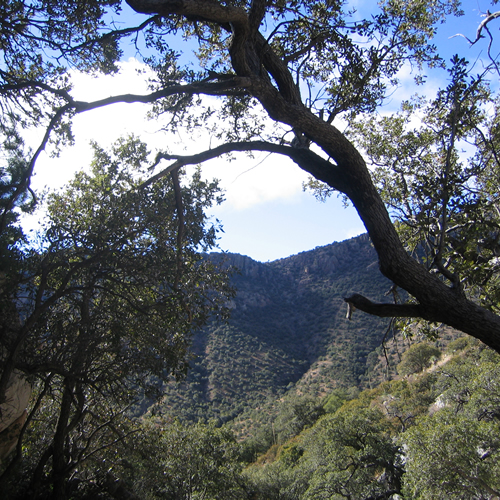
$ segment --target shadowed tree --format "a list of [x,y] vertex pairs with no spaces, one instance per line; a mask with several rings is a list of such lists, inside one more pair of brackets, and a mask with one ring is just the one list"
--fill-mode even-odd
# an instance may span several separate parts
[[66,190],[49,196],[47,207],[47,222],[40,235],[41,248],[26,255],[17,289],[3,290],[3,300],[16,293],[20,318],[16,328],[12,325],[2,339],[6,361],[33,384],[33,395],[15,452],[2,469],[3,491],[15,490],[33,498],[44,497],[51,491],[52,498],[66,498],[71,493],[71,485],[84,481],[91,484],[99,481],[95,471],[101,471],[104,451],[126,441],[137,431],[126,413],[143,398],[154,399],[158,394],[158,382],[171,374],[179,379],[185,374],[191,358],[190,347],[191,331],[201,328],[212,315],[226,316],[226,302],[232,295],[225,273],[198,251],[214,245],[217,228],[207,222],[204,210],[220,199],[216,182],[205,183],[196,172],[190,183],[181,184],[177,175],[143,189],[139,175],[148,155],[145,145],[135,138],[119,141],[110,153],[95,145],[91,174],[80,172]]
[[[486,244],[479,251],[497,242],[496,201],[492,197],[495,175],[481,179],[477,172],[486,165],[489,172],[499,171],[495,145],[498,134],[496,113],[481,115],[481,106],[494,98],[486,82],[497,69],[494,59],[481,75],[470,77],[461,58],[453,60],[450,85],[439,93],[433,129],[437,137],[430,141],[436,172],[419,186],[426,196],[411,201],[412,214],[429,229],[432,258],[424,263],[405,248],[386,208],[387,195],[370,173],[362,153],[365,143],[339,129],[340,118],[352,124],[357,116],[374,112],[397,84],[398,71],[409,66],[416,70],[443,64],[431,41],[438,24],[452,14],[460,14],[458,1],[386,0],[363,19],[353,15],[345,1],[283,1],[129,0],[126,4],[141,16],[137,25],[115,29],[125,4],[117,1],[90,1],[68,5],[55,2],[11,2],[0,8],[2,58],[0,89],[3,131],[12,123],[18,128],[31,125],[45,127],[45,134],[37,150],[22,156],[20,146],[14,151],[22,159],[5,169],[0,230],[12,228],[10,214],[29,194],[29,183],[38,154],[51,141],[61,144],[71,139],[71,116],[90,110],[120,102],[152,103],[152,116],[168,115],[170,132],[182,126],[192,130],[200,126],[212,134],[214,147],[187,156],[165,151],[158,153],[155,172],[146,182],[146,187],[187,165],[238,152],[264,151],[288,157],[323,185],[323,191],[334,190],[344,194],[355,207],[378,254],[381,272],[410,295],[410,302],[379,304],[357,294],[345,299],[351,306],[374,315],[421,319],[446,324],[470,334],[500,352],[500,319],[491,303],[479,303],[475,287],[463,286],[463,275],[482,266],[490,283],[497,273],[496,261],[476,259],[477,266],[460,267],[462,254],[453,250],[454,241],[462,235],[454,220],[461,195],[453,190],[455,185],[480,187],[469,200],[485,200],[484,211],[470,211],[474,218],[485,212],[492,223],[468,228],[482,227]],[[90,72],[114,72],[120,53],[120,40],[131,37],[152,72],[149,95],[119,94],[92,103],[74,100],[67,70],[71,67]],[[422,152],[425,137],[414,147],[401,150],[398,155],[415,160],[408,166],[402,161],[403,181],[416,177],[409,169],[428,160]],[[457,159],[461,139],[473,141],[477,169],[471,173]],[[497,14],[485,17],[477,37],[478,43]],[[200,96],[219,97],[219,106],[213,110]],[[422,218],[428,201],[436,209],[430,218]],[[9,375],[6,369],[0,382],[0,394],[4,391]],[[192,57],[180,56],[180,50],[193,51]]]

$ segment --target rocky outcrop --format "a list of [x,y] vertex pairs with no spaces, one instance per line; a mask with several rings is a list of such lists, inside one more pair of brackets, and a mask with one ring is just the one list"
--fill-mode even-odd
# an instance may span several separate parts
[[26,379],[25,375],[18,371],[14,371],[11,375],[5,396],[5,401],[0,406],[0,464],[15,449],[19,435],[27,417],[26,409],[31,395],[32,389],[31,385]]

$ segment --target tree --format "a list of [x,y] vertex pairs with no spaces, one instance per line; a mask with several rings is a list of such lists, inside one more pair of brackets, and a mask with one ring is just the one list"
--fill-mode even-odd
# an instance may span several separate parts
[[[151,178],[151,182],[182,166],[239,151],[266,151],[287,156],[327,187],[345,194],[359,213],[378,254],[381,272],[410,295],[412,303],[378,304],[356,294],[345,300],[360,310],[380,316],[409,317],[447,324],[479,339],[500,351],[500,318],[477,301],[462,284],[462,268],[450,269],[445,246],[457,233],[449,232],[449,214],[455,211],[450,190],[456,182],[450,171],[457,152],[456,138],[471,97],[496,67],[494,61],[479,78],[452,86],[439,94],[446,105],[438,119],[442,125],[443,176],[437,186],[427,185],[429,192],[440,192],[440,240],[436,243],[432,261],[426,266],[406,252],[360,151],[333,123],[340,117],[349,118],[374,111],[390,92],[399,71],[406,63],[416,67],[443,63],[430,42],[438,23],[451,14],[460,14],[457,1],[383,1],[375,15],[356,21],[341,1],[266,2],[257,0],[248,5],[236,2],[128,0],[129,7],[146,17],[140,25],[116,30],[106,16],[120,13],[119,1],[78,2],[76,10],[53,2],[36,3],[12,2],[2,8],[0,19],[2,26],[3,65],[0,88],[5,117],[14,117],[18,127],[34,122],[47,128],[40,146],[25,163],[21,181],[13,182],[6,197],[3,227],[7,227],[7,213],[26,195],[36,159],[49,140],[70,140],[70,116],[117,102],[152,102],[155,114],[171,113],[170,128],[186,124],[211,128],[219,144],[209,150],[185,157],[163,152],[157,159],[171,161],[170,165]],[[139,49],[144,46],[145,60],[156,73],[150,94],[113,96],[97,102],[77,102],[72,97],[66,69],[73,64],[85,71],[113,72],[120,53],[119,41],[133,35]],[[196,45],[197,69],[182,65],[175,48],[182,36]],[[220,96],[221,102],[217,117],[224,119],[213,125],[213,111],[197,99],[196,95]],[[479,151],[487,145],[491,164],[496,164],[492,137],[478,135],[475,144]],[[481,24],[476,42],[498,16],[490,14]],[[278,128],[265,128],[265,118],[276,124]],[[417,152],[409,148],[410,158],[420,159]],[[455,64],[453,71],[460,73],[460,65]]]
[[391,426],[378,409],[365,407],[356,400],[346,404],[333,415],[328,415],[315,426],[304,441],[304,464],[312,471],[304,498],[388,498],[401,490],[401,478],[404,470],[399,458],[400,452],[391,435]]
[[[40,249],[27,248],[16,288],[2,289],[4,303],[14,297],[20,321],[3,332],[2,347],[5,353],[4,376],[9,365],[29,378],[35,390],[14,456],[2,472],[4,484],[26,489],[34,499],[51,491],[52,498],[64,498],[80,483],[100,482],[97,473],[102,471],[103,451],[127,440],[136,430],[126,414],[142,393],[155,398],[155,382],[168,376],[183,377],[191,358],[189,347],[191,330],[200,328],[212,314],[225,315],[225,302],[233,295],[227,283],[227,275],[199,253],[199,248],[208,249],[214,244],[217,228],[209,224],[203,210],[219,199],[217,184],[203,182],[197,172],[189,184],[181,185],[178,174],[146,187],[140,175],[149,154],[145,145],[133,137],[118,142],[110,153],[95,145],[91,175],[80,172],[66,190],[49,196],[47,207],[48,220],[40,235]],[[23,447],[29,449],[23,461]]]
[[286,400],[282,405],[274,424],[274,429],[277,435],[277,440],[280,445],[288,439],[300,433],[304,428],[312,426],[324,412],[320,402],[311,397],[305,396],[296,396]]
[[499,480],[498,439],[500,407],[498,375],[500,367],[498,354],[482,345],[469,347],[451,359],[438,371],[439,377],[434,383],[434,389],[439,396],[432,407],[432,412],[421,413],[415,424],[398,437],[404,451],[406,471],[403,478],[405,498],[415,498],[444,497],[452,499],[471,498],[498,498],[500,484]]
[[425,342],[421,342],[411,346],[408,350],[403,353],[402,360],[397,367],[399,375],[408,375],[420,372],[429,367],[432,363],[433,359],[438,359],[441,357],[441,353],[439,349]]
[[462,355],[444,366],[438,386],[442,392],[439,398],[441,409],[437,409],[434,414],[422,416],[409,431],[400,436],[406,455],[405,493],[411,498],[426,498],[434,496],[452,498],[495,498],[499,495],[498,466],[498,424],[499,406],[497,377],[499,369],[498,355],[488,350],[479,350],[468,353],[467,357]]
[[125,478],[134,488],[141,498],[154,498],[182,500],[211,498],[230,499],[247,498],[240,475],[242,467],[240,459],[241,448],[229,430],[222,428],[217,428],[212,424],[183,425],[178,421],[169,422],[156,419],[152,419],[142,424],[141,439],[136,441],[125,465]]
[[406,473],[404,477],[405,493],[409,498],[420,499],[434,497],[444,497],[452,499],[479,498],[496,498],[499,494],[497,442],[498,423],[470,419],[447,409],[442,409],[432,417],[426,417],[404,435],[403,439],[407,447]]

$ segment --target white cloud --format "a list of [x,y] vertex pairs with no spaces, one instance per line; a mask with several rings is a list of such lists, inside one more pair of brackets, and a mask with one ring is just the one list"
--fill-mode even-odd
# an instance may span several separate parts
[[[218,178],[226,192],[226,201],[222,206],[212,208],[211,213],[222,221],[226,229],[220,246],[226,250],[244,253],[262,261],[284,257],[313,247],[348,238],[363,231],[361,226],[358,230],[359,219],[334,204],[319,204],[302,192],[302,185],[308,175],[286,157],[262,152],[250,157],[243,153],[235,154],[232,162],[219,157],[202,165],[205,178]],[[89,143],[94,140],[104,147],[108,147],[121,136],[133,133],[147,143],[152,151],[168,149],[169,153],[192,154],[216,145],[208,133],[202,130],[191,133],[183,129],[175,135],[160,131],[162,122],[146,120],[148,106],[139,104],[117,104],[74,116],[73,127],[76,145],[64,150],[59,158],[53,159],[43,152],[36,167],[36,175],[32,184],[35,189],[47,185],[52,188],[60,187],[69,181],[77,170],[88,167],[92,153]],[[147,74],[138,75],[136,69],[145,69],[134,59],[121,63],[120,75],[95,78],[79,73],[73,73],[75,100],[90,101],[125,93],[147,93]],[[23,224],[26,230],[39,228],[39,217],[32,217]],[[34,149],[37,145],[37,141],[31,138],[30,143]],[[169,164],[163,161],[158,169],[164,168]]]
[[[210,135],[197,132],[191,134],[187,131],[181,131],[175,135],[160,131],[161,122],[148,120],[146,114],[149,106],[141,104],[116,104],[80,114],[73,118],[73,130],[75,137],[75,146],[65,149],[59,158],[51,158],[44,152],[36,165],[36,174],[32,184],[36,189],[46,185],[52,188],[60,187],[71,179],[76,171],[89,165],[92,153],[89,143],[93,140],[104,147],[108,147],[121,136],[134,134],[144,140],[153,151],[168,149],[181,154],[198,152],[210,147]],[[205,177],[210,178],[215,177],[221,179],[221,184],[226,191],[227,207],[239,210],[273,200],[291,200],[300,193],[302,182],[308,177],[286,158],[275,155],[266,158],[267,154],[260,153],[251,158],[240,152],[233,161],[228,162],[223,159],[212,160],[202,166]],[[147,76],[144,65],[132,58],[120,64],[120,73],[115,76],[101,76],[97,78],[78,72],[73,72],[74,89],[73,94],[76,100],[93,101],[113,95],[129,93],[147,93]],[[168,164],[164,162],[159,168],[164,168]]]
[[[302,183],[307,177],[290,159],[277,155],[269,155],[265,153],[261,153],[251,158],[240,153],[237,158],[231,162],[225,163],[214,161],[206,165],[205,172],[207,176],[220,178],[222,187],[226,190],[226,198],[228,206],[237,210],[243,210],[259,204],[275,200],[290,201],[297,197],[302,192]],[[215,168],[211,167],[213,163]]]
[[349,228],[349,229],[345,231],[345,239],[349,239],[357,236],[366,232],[366,231],[365,227],[360,224],[359,226]]

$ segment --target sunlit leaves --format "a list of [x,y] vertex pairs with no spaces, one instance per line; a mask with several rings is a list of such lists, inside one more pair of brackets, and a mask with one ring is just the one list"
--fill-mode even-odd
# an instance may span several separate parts
[[423,418],[419,424],[408,431],[404,436],[407,473],[404,478],[405,490],[411,498],[420,499],[435,497],[444,497],[452,499],[479,498],[494,498],[498,493],[500,486],[498,479],[500,472],[498,458],[498,437],[499,427],[497,422],[491,422],[468,418],[460,413],[456,413],[449,409],[442,409],[432,416]]
[[404,376],[420,372],[431,365],[433,361],[439,359],[441,355],[440,350],[426,342],[420,342],[412,346],[403,354],[402,359],[398,366],[398,373]]

